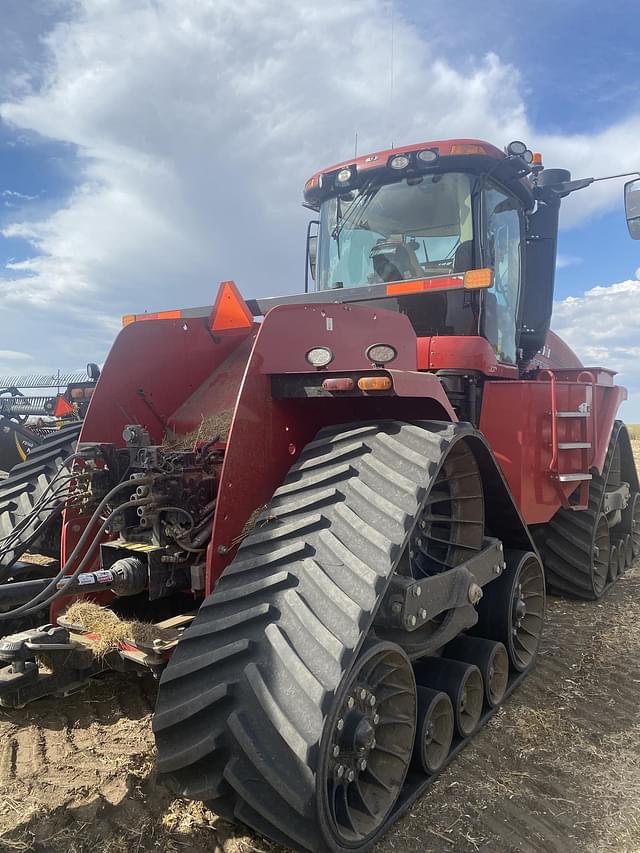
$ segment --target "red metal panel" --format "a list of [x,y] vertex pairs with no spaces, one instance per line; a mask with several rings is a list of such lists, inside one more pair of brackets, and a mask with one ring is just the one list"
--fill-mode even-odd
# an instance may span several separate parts
[[96,386],[82,428],[80,441],[107,441],[123,446],[121,435],[125,424],[137,423],[144,425],[159,444],[162,440],[170,417],[251,333],[251,329],[220,332],[214,335],[208,328],[207,318],[152,320],[141,323],[133,323],[123,328],[113,345]]
[[582,363],[570,347],[556,334],[550,329],[546,337],[544,346],[540,352],[535,355],[531,361],[531,367],[540,367],[546,369],[571,368],[582,368]]
[[[256,337],[239,393],[225,455],[211,541],[207,556],[207,592],[211,591],[217,578],[232,558],[242,533],[243,526],[254,510],[267,502],[306,443],[325,425],[380,418],[417,419],[456,419],[437,377],[415,371],[415,335],[406,317],[362,307],[324,306],[286,305],[273,309],[265,318]],[[331,367],[353,370],[371,365],[362,358],[366,345],[381,341],[388,342],[398,349],[400,362],[407,364],[413,353],[413,369],[387,371],[393,378],[396,396],[388,394],[357,397],[274,400],[271,395],[271,373],[291,372],[292,365],[300,372],[310,372],[304,357],[310,346],[330,345],[336,354]],[[327,316],[335,320],[333,328],[326,327]]]
[[312,347],[327,346],[333,353],[333,360],[322,372],[371,369],[373,363],[365,357],[367,349],[372,345],[381,343],[393,345],[398,354],[391,364],[395,370],[415,370],[417,366],[416,336],[408,317],[397,312],[350,304],[327,303],[323,304],[288,304],[273,308],[267,315],[269,323],[269,345],[262,354],[261,370],[265,373],[293,373],[308,372],[311,366],[304,356]]
[[518,378],[518,368],[514,365],[508,365],[498,362],[495,352],[489,342],[484,338],[477,336],[433,336],[417,338],[418,363],[419,369],[428,370],[450,369],[469,370],[477,371],[487,376],[514,379]]
[[[567,497],[578,487],[578,483],[555,483],[548,470],[552,459],[551,440],[551,383],[547,381],[523,381],[507,382],[489,381],[484,387],[480,428],[490,443],[520,510],[528,524],[548,522],[561,506],[560,488]],[[575,380],[582,372],[576,371],[572,381],[556,381],[557,407],[558,411],[577,411],[585,402],[595,413],[595,429],[589,427],[588,437],[593,446],[592,469],[601,472],[617,409],[626,395],[626,389],[617,386],[595,385],[595,393],[590,383]],[[579,419],[558,419],[558,442],[581,441]],[[564,451],[559,470],[563,473],[589,473],[581,470],[584,458],[580,450]]]

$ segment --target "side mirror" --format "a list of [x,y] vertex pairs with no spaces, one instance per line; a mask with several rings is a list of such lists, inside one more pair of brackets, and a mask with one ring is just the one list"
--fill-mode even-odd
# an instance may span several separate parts
[[311,277],[315,282],[316,274],[317,246],[318,237],[312,235],[309,239],[309,265]]
[[[309,291],[309,273],[315,283],[316,272],[318,229],[320,224],[319,220],[310,220],[307,227],[306,244],[305,273],[305,293]],[[315,233],[312,232],[315,227]]]
[[625,183],[624,191],[625,211],[628,228],[631,238],[636,240],[640,239],[640,178]]

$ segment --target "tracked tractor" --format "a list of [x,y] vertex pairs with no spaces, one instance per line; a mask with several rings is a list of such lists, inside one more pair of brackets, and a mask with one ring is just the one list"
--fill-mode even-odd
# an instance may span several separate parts
[[[293,849],[320,853],[368,850],[439,774],[533,667],[543,626],[546,590],[589,599],[599,599],[640,552],[640,490],[627,432],[615,415],[626,394],[605,367],[586,367],[550,329],[560,199],[595,180],[572,181],[568,171],[543,168],[541,158],[516,141],[502,151],[481,140],[437,141],[372,153],[318,172],[306,183],[303,203],[315,213],[308,234],[305,293],[245,301],[232,282],[223,282],[213,306],[126,317],[92,396],[77,448],[54,468],[32,471],[19,489],[1,495],[5,527],[1,586],[0,703],[12,707],[77,687],[106,668],[152,670],[160,679],[154,722],[158,771],[172,790]],[[101,629],[76,607],[79,600],[146,622],[144,631],[129,630],[106,654],[93,654]],[[40,572],[20,560],[60,514],[59,563]],[[639,181],[625,187],[631,235],[640,237]]]

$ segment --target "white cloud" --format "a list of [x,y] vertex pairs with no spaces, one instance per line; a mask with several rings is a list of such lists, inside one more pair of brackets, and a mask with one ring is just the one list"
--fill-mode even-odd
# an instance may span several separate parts
[[[153,0],[78,0],[46,39],[48,57],[31,90],[23,78],[11,102],[0,107],[3,118],[18,127],[78,146],[80,170],[76,192],[42,221],[15,221],[5,227],[4,235],[30,241],[38,257],[9,263],[0,292],[0,321],[9,346],[22,346],[25,339],[46,341],[49,366],[73,366],[102,357],[124,313],[204,303],[212,299],[219,280],[234,277],[246,296],[302,291],[306,213],[299,207],[303,182],[313,171],[350,155],[356,131],[361,152],[400,142],[456,136],[480,136],[501,145],[519,137],[544,152],[546,165],[571,167],[575,176],[602,173],[602,151],[607,151],[606,170],[624,171],[632,167],[640,125],[636,115],[594,135],[565,136],[537,134],[528,122],[518,72],[494,54],[470,57],[464,67],[436,52],[428,40],[395,14],[394,103],[389,98],[390,14],[385,0],[326,0],[321,5],[311,0]],[[619,203],[620,187],[601,184],[568,200],[565,221],[570,223]]]
[[581,264],[583,260],[581,257],[570,255],[566,255],[559,253],[556,260],[556,269],[562,269],[567,267]]
[[16,191],[5,189],[0,192],[3,197],[23,201],[35,200],[39,195],[30,195],[26,194]]
[[301,291],[306,214],[300,207],[302,184],[313,171],[350,155],[357,130],[360,152],[403,140],[477,134],[498,140],[519,136],[525,123],[517,73],[491,54],[479,59],[468,74],[431,52],[429,45],[409,26],[395,20],[395,99],[389,105],[389,10],[380,0],[328,1],[320,5],[309,0],[288,0],[276,5],[266,0],[160,0],[156,2],[83,0],[74,19],[55,28],[47,39],[51,62],[42,88],[1,107],[4,118],[22,128],[79,146],[82,170],[78,189],[61,208],[41,222],[13,222],[2,233],[30,241],[40,256],[14,265],[0,295],[0,305],[30,305],[32,310],[54,300],[107,315],[212,300],[218,280],[234,277],[247,295]]
[[9,350],[0,350],[0,364],[4,361],[21,361],[28,360],[32,357],[29,354],[17,351]]
[[633,422],[640,422],[640,275],[638,270],[635,278],[608,286],[593,287],[580,297],[569,297],[555,304],[552,322],[552,327],[576,352],[586,365],[607,367],[620,372],[616,381],[629,389],[629,402],[624,405],[624,418]]

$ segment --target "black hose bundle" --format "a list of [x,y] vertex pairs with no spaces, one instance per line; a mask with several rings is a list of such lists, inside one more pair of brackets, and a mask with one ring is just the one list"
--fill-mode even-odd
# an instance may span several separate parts
[[[117,506],[109,512],[94,535],[78,565],[71,574],[67,574],[68,570],[79,556],[89,539],[92,528],[114,496],[127,487],[132,488],[132,482],[128,480],[118,484],[102,499],[89,520],[78,542],[57,575],[51,580],[45,589],[41,591],[29,601],[12,610],[0,614],[0,621],[31,614],[48,606],[56,599],[63,596],[66,591],[84,569],[92,558],[97,544],[110,521],[118,514],[129,508],[142,506],[150,503],[150,498],[131,499]],[[146,482],[146,478],[137,478],[134,485],[139,485]]]

